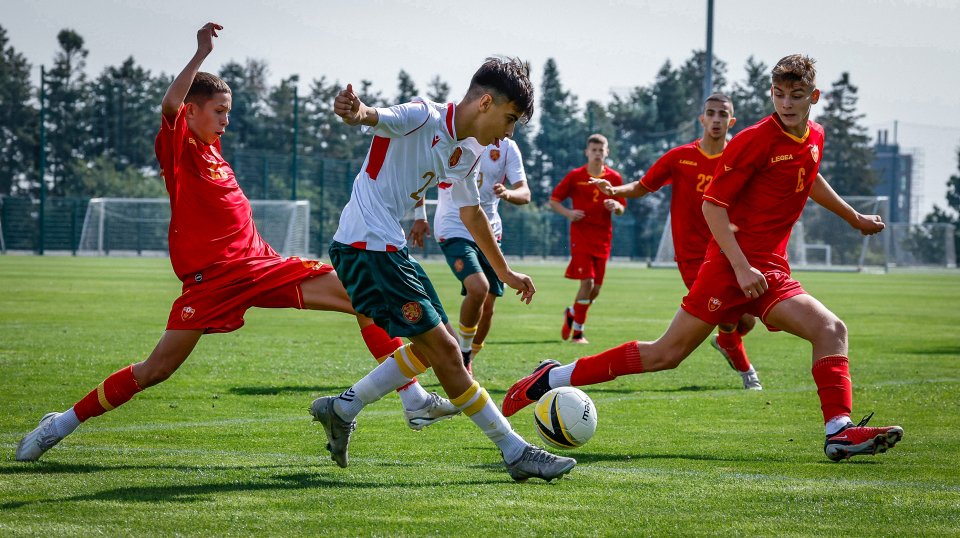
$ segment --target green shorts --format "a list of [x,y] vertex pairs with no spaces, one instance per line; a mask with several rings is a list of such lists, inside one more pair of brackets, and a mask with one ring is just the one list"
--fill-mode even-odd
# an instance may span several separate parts
[[419,263],[410,256],[406,248],[394,252],[372,251],[360,249],[334,241],[328,251],[331,261],[357,312],[372,319],[392,337],[407,337],[423,334],[448,321],[435,289]]
[[[502,298],[504,291],[504,283],[500,281],[490,263],[475,242],[461,238],[450,238],[440,243],[440,247],[444,254],[447,262],[454,274],[462,283],[470,275],[482,272],[486,277],[489,284],[489,293]],[[466,295],[466,289],[462,284],[461,289],[461,295]]]

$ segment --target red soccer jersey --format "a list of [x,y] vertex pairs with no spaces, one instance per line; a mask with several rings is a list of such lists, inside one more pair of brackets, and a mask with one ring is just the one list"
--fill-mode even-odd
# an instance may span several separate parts
[[198,278],[207,277],[218,268],[227,268],[231,261],[265,256],[278,257],[277,253],[263,241],[255,227],[250,204],[237,182],[233,170],[221,155],[219,139],[212,144],[205,144],[189,130],[185,116],[185,106],[181,106],[173,125],[165,116],[155,142],[155,151],[170,199],[171,215],[168,237],[171,262],[175,273],[181,280],[198,279],[197,274],[205,270],[209,273]]
[[[808,120],[807,133],[800,139],[784,131],[775,113],[741,132],[730,141],[717,165],[714,178],[704,193],[704,199],[727,209],[731,223],[736,227],[737,242],[749,261],[754,265],[771,264],[789,272],[786,249],[793,226],[800,217],[818,173],[824,142],[823,126]],[[723,255],[713,239],[708,248],[707,259]]]
[[671,214],[671,229],[675,252],[675,261],[703,260],[709,242],[712,236],[702,212],[703,193],[713,178],[717,160],[721,154],[708,155],[702,151],[698,140],[691,143],[671,149],[653,164],[640,181],[641,185],[650,192],[654,192],[666,185],[672,183]]
[[[609,257],[612,237],[612,226],[611,213],[603,206],[605,199],[614,199],[626,207],[626,200],[621,197],[610,197],[602,193],[596,187],[589,184],[591,177],[585,165],[568,173],[552,192],[551,200],[562,202],[568,198],[572,200],[572,208],[584,211],[585,215],[581,220],[570,222],[570,249],[600,257]],[[601,177],[615,186],[622,185],[622,176],[614,170],[605,166]]]

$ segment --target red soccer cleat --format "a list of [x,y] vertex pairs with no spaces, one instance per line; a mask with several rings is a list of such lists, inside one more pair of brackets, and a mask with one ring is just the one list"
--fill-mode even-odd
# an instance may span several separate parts
[[542,384],[547,385],[545,389],[541,387],[534,387],[539,380],[553,368],[561,365],[557,360],[547,359],[540,363],[536,369],[529,375],[516,382],[508,391],[504,399],[502,406],[502,411],[504,416],[508,417],[537,400],[550,389],[548,382]]
[[826,438],[824,449],[826,456],[833,461],[840,461],[856,455],[872,455],[885,452],[899,442],[903,436],[903,430],[900,426],[878,427],[866,427],[867,423],[874,413],[863,418],[857,426],[850,426]]
[[571,313],[569,308],[565,308],[564,313],[564,323],[561,329],[561,336],[563,340],[568,340],[571,334],[574,321],[574,317]]

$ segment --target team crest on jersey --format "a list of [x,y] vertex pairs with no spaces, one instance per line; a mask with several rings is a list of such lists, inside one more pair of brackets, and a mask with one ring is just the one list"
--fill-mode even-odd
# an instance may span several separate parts
[[448,163],[451,168],[456,167],[459,162],[462,155],[462,149],[458,145],[455,149],[448,162]]
[[712,312],[717,311],[722,305],[721,301],[715,297],[711,297],[708,301],[708,310]]
[[181,315],[181,320],[186,321],[190,319],[194,316],[196,312],[194,308],[187,306],[182,308]]
[[491,149],[489,152],[490,159],[495,162],[499,159],[501,154],[499,149]]
[[820,156],[819,151],[819,147],[815,145],[811,146],[811,155],[815,163],[818,163],[819,161]]
[[401,313],[405,320],[411,324],[419,322],[423,315],[422,306],[416,302],[407,302],[401,309]]
[[464,268],[464,263],[462,259],[461,258],[457,258],[454,263],[454,271],[458,273],[462,271]]

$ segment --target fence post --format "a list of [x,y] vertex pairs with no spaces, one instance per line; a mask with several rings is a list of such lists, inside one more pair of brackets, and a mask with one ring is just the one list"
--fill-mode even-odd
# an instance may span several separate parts
[[298,88],[294,85],[293,122],[292,164],[292,173],[291,200],[297,200],[298,163],[298,138],[299,124]]
[[39,121],[40,137],[39,171],[40,191],[39,224],[39,231],[38,254],[43,256],[44,252],[44,241],[45,231],[44,226],[45,214],[46,192],[45,172],[46,164],[46,143],[45,120],[46,111],[45,88],[45,67],[41,64],[40,91],[40,117]]

